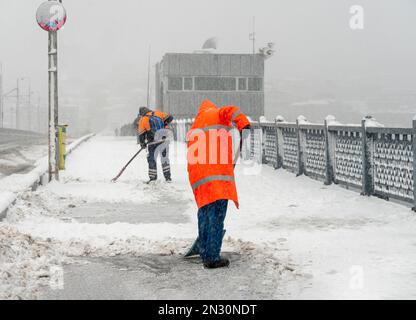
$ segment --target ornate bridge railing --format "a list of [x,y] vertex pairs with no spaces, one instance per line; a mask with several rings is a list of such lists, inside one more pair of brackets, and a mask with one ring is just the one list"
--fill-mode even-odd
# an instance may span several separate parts
[[[333,183],[360,190],[362,195],[377,196],[387,200],[395,199],[412,204],[416,212],[416,199],[414,185],[416,177],[415,171],[416,129],[416,119],[412,128],[387,128],[378,123],[372,117],[367,117],[358,125],[343,125],[335,121],[333,117],[329,116],[325,119],[324,124],[314,124],[307,122],[305,118],[301,116],[294,123],[286,122],[280,115],[275,122],[268,122],[264,119],[253,122],[249,142],[249,156],[277,169],[283,168],[298,175],[304,175],[322,181],[328,185]],[[190,128],[192,120],[177,120],[173,125],[175,138],[179,141],[185,141],[186,133]]]

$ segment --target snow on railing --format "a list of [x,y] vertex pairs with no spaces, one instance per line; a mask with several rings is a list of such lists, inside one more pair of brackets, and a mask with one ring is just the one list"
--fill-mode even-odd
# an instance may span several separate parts
[[[249,154],[251,158],[260,159],[264,164],[271,165],[276,169],[283,168],[298,175],[303,175],[323,181],[327,185],[334,183],[348,187],[359,189],[363,195],[374,195],[388,200],[393,199],[411,203],[416,212],[416,191],[414,187],[416,178],[416,119],[413,119],[413,128],[389,128],[385,127],[370,116],[364,118],[360,124],[341,124],[332,116],[328,116],[322,124],[309,123],[305,117],[301,116],[294,122],[286,122],[283,117],[279,116],[272,123],[263,116],[257,121],[252,121],[252,128],[249,142],[250,150]],[[175,120],[172,126],[176,141],[185,141],[187,132],[192,124],[192,120]]]

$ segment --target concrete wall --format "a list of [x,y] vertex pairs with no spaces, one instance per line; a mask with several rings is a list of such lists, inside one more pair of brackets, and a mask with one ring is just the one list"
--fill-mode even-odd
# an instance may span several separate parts
[[251,76],[264,77],[264,60],[261,55],[241,54],[171,54],[169,53],[164,56],[161,67],[161,73],[163,77],[168,76]]
[[225,106],[234,105],[239,107],[246,114],[255,119],[257,119],[262,115],[264,115],[264,93],[244,93],[244,94],[236,92],[235,93],[229,92],[222,93],[216,92],[175,92],[171,91],[166,93],[164,96],[164,110],[174,115],[178,118],[193,118],[196,114],[202,101],[208,99],[212,101],[219,106]]

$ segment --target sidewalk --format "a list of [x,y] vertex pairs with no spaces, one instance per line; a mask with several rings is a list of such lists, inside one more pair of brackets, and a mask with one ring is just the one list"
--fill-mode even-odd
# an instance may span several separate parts
[[237,173],[241,210],[237,211],[232,203],[226,222],[227,233],[223,253],[231,259],[231,269],[204,270],[198,259],[184,260],[182,254],[190,246],[197,234],[196,209],[187,179],[184,146],[179,144],[171,147],[177,149],[177,159],[173,159],[173,185],[159,181],[154,187],[143,184],[147,177],[147,165],[145,155],[140,155],[115,185],[109,182],[124,164],[138,149],[133,138],[121,138],[98,136],[81,146],[68,160],[67,170],[62,173],[61,181],[27,194],[10,210],[7,220],[0,227],[32,236],[36,244],[41,243],[48,247],[44,264],[49,264],[49,269],[43,268],[43,287],[39,290],[34,279],[31,294],[40,298],[63,299],[277,299],[302,298],[416,298],[416,259],[414,234],[416,220],[408,208],[373,198],[367,198],[335,186],[326,187],[320,182],[264,167],[259,175],[247,176],[239,166]]

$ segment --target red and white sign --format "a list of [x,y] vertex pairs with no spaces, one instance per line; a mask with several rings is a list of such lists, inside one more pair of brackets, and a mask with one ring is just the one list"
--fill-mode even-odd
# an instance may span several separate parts
[[63,27],[66,21],[67,17],[66,11],[63,5],[56,1],[48,1],[41,4],[38,9],[36,15],[37,22],[41,28],[45,30],[50,32],[57,31]]

